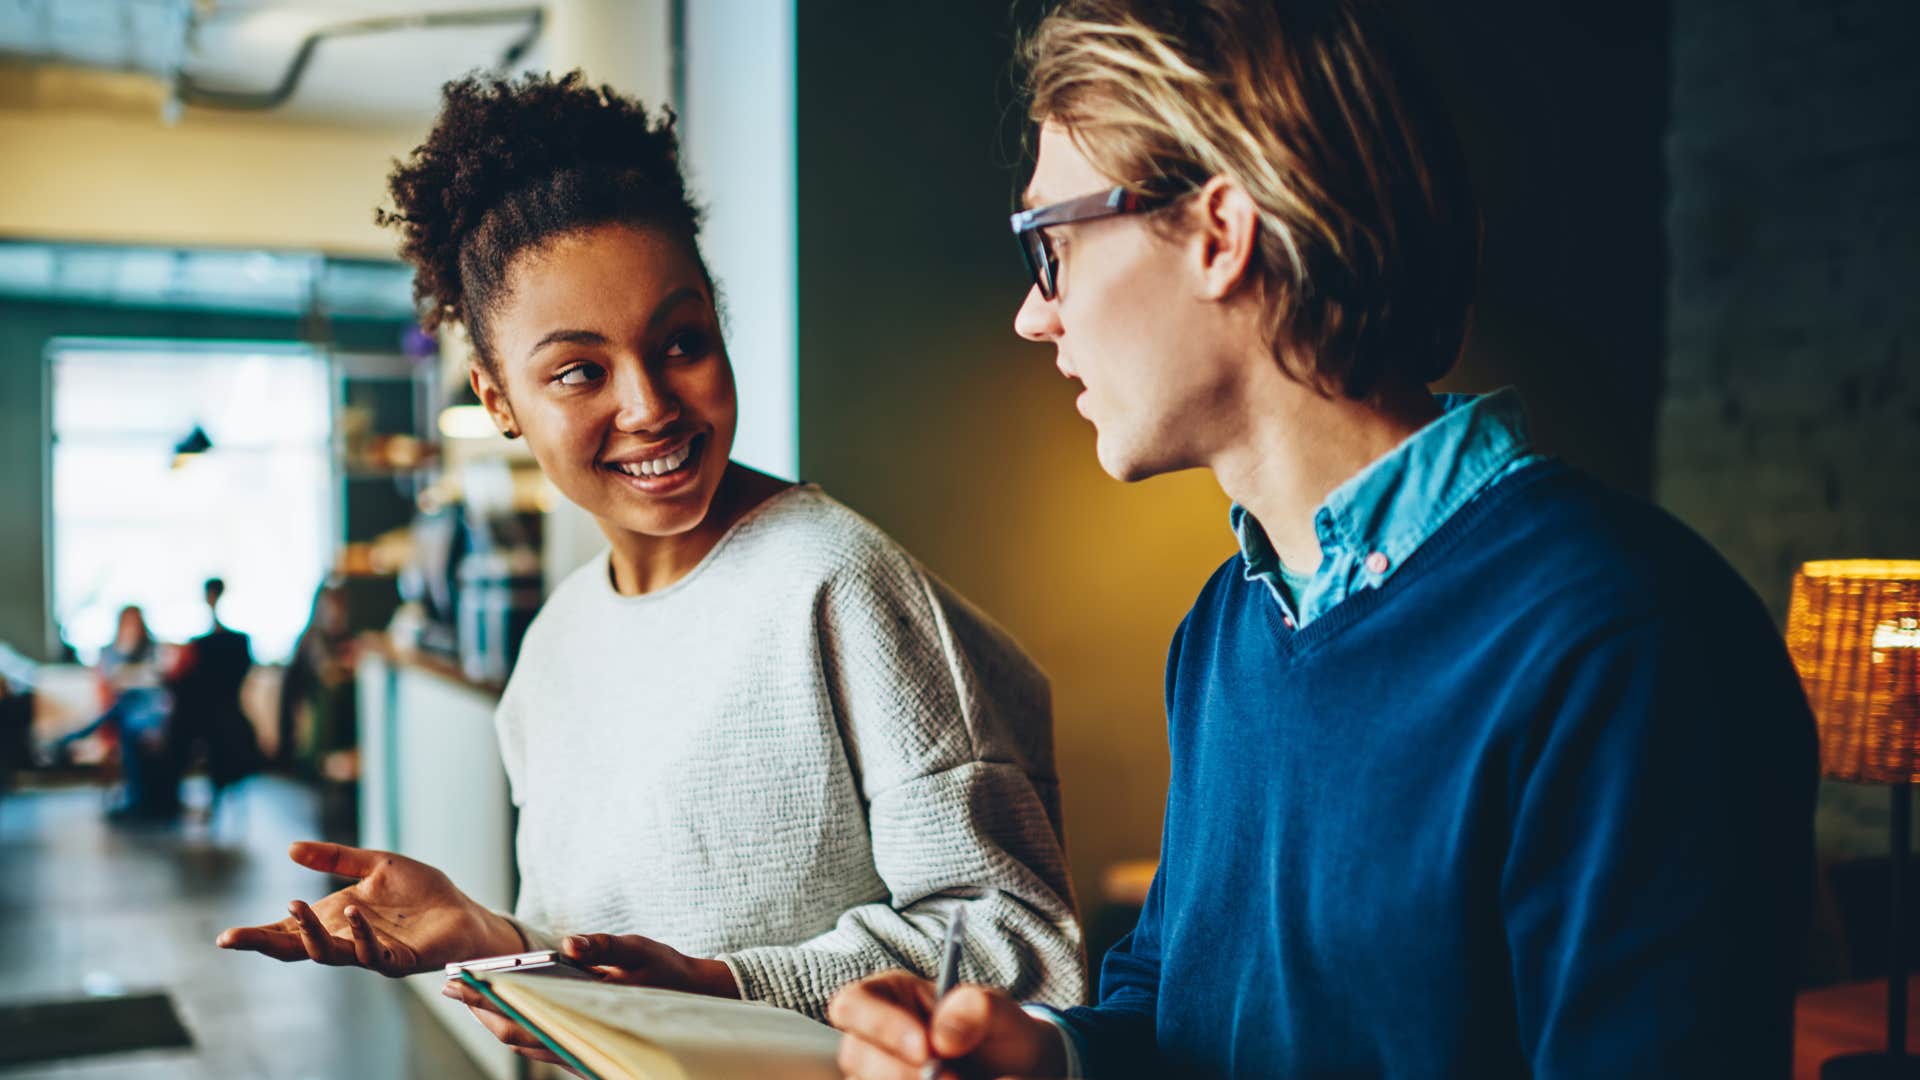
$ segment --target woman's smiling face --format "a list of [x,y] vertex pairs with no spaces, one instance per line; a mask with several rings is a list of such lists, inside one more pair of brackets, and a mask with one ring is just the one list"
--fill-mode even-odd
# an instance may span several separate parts
[[691,244],[668,230],[609,223],[560,236],[515,257],[487,329],[496,364],[473,369],[474,388],[499,425],[522,434],[546,476],[565,496],[595,516],[606,530],[659,538],[684,534],[704,521],[727,466],[737,418],[736,390],[720,332],[710,282]]

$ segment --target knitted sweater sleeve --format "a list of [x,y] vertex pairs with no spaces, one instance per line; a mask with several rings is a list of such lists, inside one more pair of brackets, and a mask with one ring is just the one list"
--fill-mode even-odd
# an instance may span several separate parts
[[1085,958],[1060,836],[1057,784],[1052,771],[1049,694],[1044,678],[1004,635],[897,550],[880,544],[827,581],[815,603],[820,666],[867,814],[874,866],[889,895],[845,911],[827,932],[794,944],[743,949],[720,957],[733,970],[744,996],[822,1017],[834,992],[852,980],[903,967],[929,977],[936,972],[946,924],[955,908],[966,904],[969,930],[962,970],[964,980],[1000,987],[1019,998],[1063,1005],[1078,1004],[1086,993]]

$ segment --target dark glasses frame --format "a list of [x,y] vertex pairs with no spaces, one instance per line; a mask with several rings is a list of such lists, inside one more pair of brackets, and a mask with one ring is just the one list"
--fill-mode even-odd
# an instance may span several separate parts
[[1010,218],[1011,227],[1033,280],[1045,300],[1054,300],[1057,288],[1058,258],[1044,230],[1048,226],[1062,225],[1158,209],[1174,200],[1175,196],[1143,195],[1121,185],[1108,190],[1014,213]]

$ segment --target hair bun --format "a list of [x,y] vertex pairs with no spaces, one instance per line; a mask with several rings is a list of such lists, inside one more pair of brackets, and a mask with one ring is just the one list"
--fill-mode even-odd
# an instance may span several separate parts
[[578,69],[559,77],[535,72],[509,79],[474,74],[444,85],[441,110],[427,139],[403,162],[397,162],[387,181],[393,209],[376,210],[376,223],[401,230],[400,255],[415,267],[414,293],[424,327],[431,331],[449,319],[465,323],[482,357],[487,358],[484,318],[514,256],[558,234],[613,221],[666,225],[696,236],[700,216],[688,197],[680,170],[674,112],[664,107],[652,116],[644,105],[605,86],[589,86]]

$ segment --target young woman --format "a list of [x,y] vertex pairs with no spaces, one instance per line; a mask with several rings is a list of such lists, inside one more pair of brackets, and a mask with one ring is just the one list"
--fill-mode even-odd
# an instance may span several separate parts
[[[552,484],[599,520],[609,550],[559,584],[529,631],[496,720],[519,820],[520,895],[514,918],[479,907],[436,870],[392,854],[315,844],[295,845],[295,860],[361,880],[276,924],[224,932],[221,946],[403,974],[473,957],[554,946],[629,981],[769,1002],[819,1016],[839,986],[901,963],[932,973],[950,913],[968,908],[967,974],[1019,996],[1071,1004],[1084,995],[1084,959],[1062,850],[1046,681],[1011,640],[867,522],[811,485],[791,485],[728,461],[736,423],[735,385],[669,117],[652,121],[642,106],[583,84],[578,76],[450,83],[435,131],[391,177],[394,211],[430,324],[463,322],[476,348],[471,383],[506,438],[524,438]],[[517,1038],[498,1017],[482,1017],[504,1037]]]

